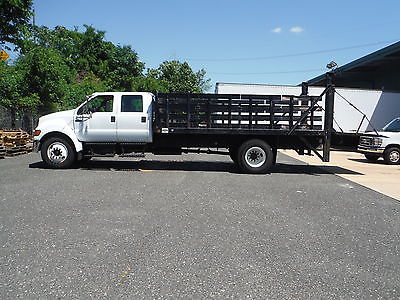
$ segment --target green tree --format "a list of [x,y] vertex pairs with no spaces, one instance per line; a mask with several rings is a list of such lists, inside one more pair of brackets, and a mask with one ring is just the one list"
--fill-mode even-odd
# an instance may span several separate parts
[[85,77],[82,81],[69,84],[66,89],[63,98],[63,107],[66,109],[71,109],[75,108],[85,100],[85,97],[95,92],[100,92],[108,90],[103,82],[97,78],[93,77]]
[[[127,91],[131,89],[131,83],[134,78],[142,75],[144,68],[144,64],[139,59],[137,53],[133,50],[131,46],[119,46],[105,40],[105,31],[101,31],[97,30],[91,26],[84,25],[85,31],[80,33],[77,28],[71,30],[58,26],[52,30],[44,26],[36,28],[36,41],[40,46],[57,50],[62,56],[65,62],[71,69],[75,70],[80,80],[87,75],[90,79],[94,76],[105,82],[105,84],[111,90]],[[28,41],[24,49],[28,49],[32,47],[32,41]]]
[[146,76],[138,76],[140,77],[135,77],[131,82],[131,89],[132,91],[145,92],[152,92],[154,93],[159,92],[164,93],[168,92],[168,90],[167,83],[161,80],[152,77]]
[[3,44],[7,42],[15,45],[19,45],[21,41],[24,32],[28,30],[29,26],[30,17],[32,16],[32,0],[0,0],[0,43]]
[[109,50],[108,54],[108,58],[106,61],[106,66],[107,66],[100,76],[104,79],[109,87],[114,90],[127,91],[132,90],[132,82],[136,77],[141,77],[144,69],[144,64],[140,61],[136,52],[129,46],[116,46],[112,45]]
[[198,72],[194,72],[187,62],[181,62],[175,60],[171,61],[166,61],[161,64],[158,69],[148,71],[148,77],[158,79],[166,83],[168,92],[175,93],[200,93],[204,92],[210,88],[210,84],[209,86],[210,79],[206,79],[206,73],[204,69],[202,69]]
[[39,95],[29,90],[28,85],[28,77],[24,70],[15,66],[10,66],[4,63],[0,63],[0,105],[7,109],[9,111],[11,118],[11,126],[15,128],[15,120],[18,112],[30,112],[36,109],[40,102]]
[[[80,32],[77,28],[70,30],[60,26],[50,29],[46,27],[35,27],[24,39],[19,41],[20,56],[16,59],[13,65],[1,64],[0,73],[0,104],[6,107],[14,116],[19,111],[36,111],[40,114],[48,113],[56,110],[72,108],[83,102],[85,96],[97,91],[136,91],[198,93],[206,91],[209,87],[209,81],[204,70],[194,72],[187,62],[167,61],[163,63],[156,69],[151,69],[144,73],[145,66],[131,46],[119,46],[105,40],[105,32],[97,30],[91,26],[84,25],[84,31]],[[18,4],[18,0],[7,0],[8,3],[14,2]]]
[[74,73],[68,66],[59,52],[53,49],[37,46],[17,59],[15,63],[16,68],[24,74],[26,85],[31,94],[36,94],[39,96],[40,100],[38,107],[40,113],[47,113],[62,106],[62,101],[67,85],[71,83]]

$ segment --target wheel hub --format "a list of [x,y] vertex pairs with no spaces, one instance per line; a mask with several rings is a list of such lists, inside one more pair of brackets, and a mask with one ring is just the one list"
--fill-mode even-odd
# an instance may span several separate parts
[[254,168],[260,167],[261,166],[265,163],[266,159],[266,154],[264,150],[262,148],[258,147],[252,147],[246,151],[245,156],[246,163],[250,166]]
[[391,162],[395,162],[399,161],[400,157],[400,153],[397,151],[392,151],[389,156],[389,158]]
[[54,163],[60,164],[61,163],[65,161],[68,156],[68,150],[66,146],[62,143],[58,142],[54,142],[48,147],[47,154],[48,158]]

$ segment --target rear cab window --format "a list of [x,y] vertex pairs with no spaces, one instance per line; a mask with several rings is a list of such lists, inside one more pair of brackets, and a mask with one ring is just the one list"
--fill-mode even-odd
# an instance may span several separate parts
[[143,99],[142,95],[122,95],[121,100],[121,112],[143,112]]

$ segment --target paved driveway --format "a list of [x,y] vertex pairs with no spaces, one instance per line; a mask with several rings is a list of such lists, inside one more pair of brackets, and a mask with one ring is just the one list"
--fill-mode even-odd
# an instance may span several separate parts
[[0,298],[7,299],[36,297],[97,298],[219,298],[273,298],[277,299],[288,298],[400,298],[400,247],[399,202],[393,199],[312,166],[307,165],[281,154],[274,173],[267,175],[239,175],[233,164],[225,157],[190,155],[163,158],[151,156],[141,160],[113,160],[91,161],[80,169],[60,170],[44,169],[37,153],[0,161]]
[[[368,161],[363,154],[355,152],[333,151],[330,152],[330,162],[323,162],[316,156],[298,155],[294,150],[284,150],[283,153],[297,159],[314,166],[317,166],[334,174],[372,189],[393,198],[400,200],[400,165],[389,165],[385,164],[382,158],[375,162]],[[346,168],[347,172],[343,172]]]

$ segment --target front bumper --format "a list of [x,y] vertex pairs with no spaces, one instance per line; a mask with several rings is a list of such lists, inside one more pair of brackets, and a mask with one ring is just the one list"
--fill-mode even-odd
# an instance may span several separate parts
[[357,152],[368,154],[383,154],[385,148],[379,147],[369,147],[361,146],[359,145],[357,149],[359,151]]

